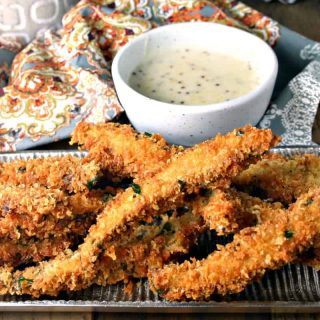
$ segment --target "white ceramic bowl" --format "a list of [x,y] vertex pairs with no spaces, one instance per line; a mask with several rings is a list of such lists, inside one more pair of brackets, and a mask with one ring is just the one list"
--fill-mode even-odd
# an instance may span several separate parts
[[[277,59],[272,49],[264,42],[256,36],[238,29],[208,22],[196,22],[172,24],[154,29],[136,38],[120,50],[113,61],[112,73],[118,97],[130,121],[138,131],[145,132],[160,133],[165,139],[171,143],[188,146],[213,137],[218,133],[225,133],[235,128],[248,124],[256,125],[264,113],[269,103],[273,91],[278,69]],[[145,56],[145,52],[178,45],[189,45],[213,52],[230,55],[251,63],[260,80],[256,88],[247,94],[238,98],[223,102],[210,105],[180,105],[167,103],[151,99],[133,90],[128,84],[129,77],[136,67],[141,64]]]

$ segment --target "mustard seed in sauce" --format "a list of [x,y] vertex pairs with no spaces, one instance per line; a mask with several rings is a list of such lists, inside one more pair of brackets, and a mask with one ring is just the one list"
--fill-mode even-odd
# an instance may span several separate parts
[[[143,63],[136,68],[131,74],[129,80],[129,85],[138,92],[150,98],[164,102],[188,105],[203,105],[216,103],[230,100],[246,94],[255,88],[259,82],[258,77],[249,61],[240,60],[220,53],[204,51],[198,48],[182,47],[165,49],[160,47],[156,52],[146,53]],[[180,100],[182,96],[184,100]]]

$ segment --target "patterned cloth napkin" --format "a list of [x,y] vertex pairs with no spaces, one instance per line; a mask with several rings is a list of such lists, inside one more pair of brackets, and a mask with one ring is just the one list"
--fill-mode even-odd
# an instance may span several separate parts
[[[256,34],[275,47],[281,66],[275,97],[292,77],[299,73],[313,57],[313,53],[318,51],[315,43],[279,26],[277,23],[239,2],[231,0],[219,0],[215,1],[203,0],[149,0],[122,1],[106,0],[82,0],[66,13],[62,22],[63,27],[57,31],[48,31],[28,45],[16,56],[12,51],[18,50],[18,43],[6,43],[6,39],[0,39],[2,72],[0,71],[0,135],[0,151],[11,151],[24,149],[58,140],[70,136],[75,124],[80,121],[100,122],[114,119],[122,110],[115,93],[110,72],[111,61],[119,48],[138,35],[162,24],[190,21],[212,21],[237,27]],[[260,126],[273,126],[279,123],[280,112],[271,107]],[[278,117],[270,118],[275,111]],[[12,62],[11,70],[8,77],[9,66]],[[269,115],[269,125],[265,119]],[[296,55],[299,51],[301,59]],[[281,31],[282,37],[278,41]]]
[[313,125],[320,101],[320,55],[319,58],[310,63],[303,71],[290,81],[288,85],[281,93],[276,100],[272,102],[264,117],[260,121],[259,126],[263,128],[271,128],[275,134],[282,135],[282,140],[281,145],[295,145],[297,146],[318,145],[312,141],[312,131]]

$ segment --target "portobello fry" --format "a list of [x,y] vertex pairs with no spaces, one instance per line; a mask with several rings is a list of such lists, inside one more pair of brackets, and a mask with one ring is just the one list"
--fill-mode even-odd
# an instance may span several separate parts
[[306,190],[320,186],[320,157],[312,154],[298,155],[288,158],[275,154],[269,154],[261,161],[252,165],[246,170],[240,173],[234,180],[235,185],[250,193],[258,193],[274,201],[279,201],[287,205],[293,202],[302,194],[306,192]]
[[252,281],[259,279],[266,271],[278,268],[287,263],[295,261],[300,253],[312,246],[320,231],[320,189],[315,189],[299,197],[296,203],[290,206],[289,210],[277,209],[271,214],[274,218],[254,227],[245,228],[236,235],[231,243],[210,254],[207,258],[199,261],[194,260],[185,262],[181,264],[169,264],[162,269],[150,272],[149,279],[152,289],[166,299],[171,300],[192,300],[209,299],[212,294],[219,294],[223,295],[240,292]]
[[[160,209],[177,207],[181,203],[183,195],[197,192],[200,187],[214,186],[224,187],[230,185],[231,179],[250,164],[256,162],[266,151],[277,143],[279,139],[273,136],[271,130],[260,130],[247,126],[242,129],[238,129],[224,136],[219,135],[214,139],[200,144],[174,156],[154,175],[141,181],[139,188],[129,188],[109,202],[97,219],[97,223],[90,228],[88,235],[76,251],[62,254],[47,262],[42,262],[37,266],[13,273],[7,269],[1,269],[0,280],[1,293],[29,294],[36,296],[43,294],[56,295],[63,290],[72,291],[87,287],[94,281],[96,275],[95,262],[105,247],[108,254],[112,255],[112,251],[108,252],[108,243],[118,239],[122,232],[139,219],[149,216],[157,215]],[[16,284],[21,277],[32,280],[19,285]]]

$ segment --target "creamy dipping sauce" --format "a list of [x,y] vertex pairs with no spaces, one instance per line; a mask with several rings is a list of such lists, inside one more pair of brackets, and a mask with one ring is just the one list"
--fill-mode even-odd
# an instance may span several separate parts
[[159,49],[156,53],[146,54],[143,63],[137,66],[130,76],[129,81],[129,85],[135,90],[143,95],[156,100],[169,103],[185,105],[201,105],[212,104],[230,100],[239,97],[248,93],[256,87],[259,82],[258,76],[253,69],[249,61],[243,61],[227,55],[201,50],[196,48],[180,47],[181,48],[163,49]]

